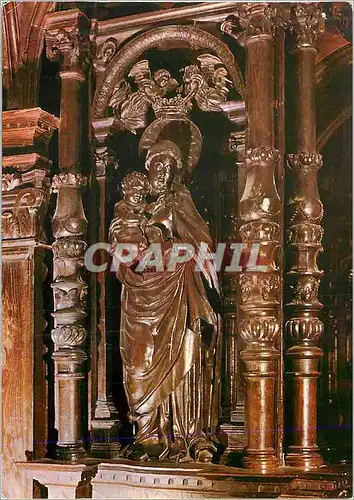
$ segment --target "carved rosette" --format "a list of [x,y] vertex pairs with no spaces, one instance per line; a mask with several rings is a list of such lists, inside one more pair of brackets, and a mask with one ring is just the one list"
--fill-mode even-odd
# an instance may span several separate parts
[[326,17],[322,10],[320,5],[315,3],[298,3],[291,9],[290,24],[290,31],[295,35],[295,44],[297,48],[314,48],[317,40],[318,34],[324,31],[325,27],[325,21]]

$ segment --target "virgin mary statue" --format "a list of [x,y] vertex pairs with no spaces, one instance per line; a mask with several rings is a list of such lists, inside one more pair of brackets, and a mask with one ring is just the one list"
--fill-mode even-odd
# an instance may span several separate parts
[[[163,272],[152,268],[138,272],[139,266],[120,264],[116,275],[122,283],[120,341],[125,391],[130,409],[130,420],[137,423],[137,433],[135,442],[126,455],[129,459],[146,460],[162,460],[210,462],[216,450],[217,441],[215,435],[219,405],[220,363],[220,338],[219,317],[213,306],[216,302],[207,298],[213,290],[218,290],[217,277],[211,262],[196,266],[196,258],[201,244],[211,252],[213,244],[207,225],[198,212],[193,202],[189,191],[182,182],[184,167],[180,147],[168,140],[158,140],[148,151],[145,164],[152,202],[145,205],[144,212],[147,222],[136,231],[138,244],[142,242],[138,232],[143,231],[147,243],[161,243],[164,260],[168,261],[174,243],[194,245],[195,257],[187,262],[178,262],[173,271],[165,267]],[[110,233],[115,242],[124,237],[124,222],[117,215],[112,221]],[[119,235],[114,232],[119,226]]]

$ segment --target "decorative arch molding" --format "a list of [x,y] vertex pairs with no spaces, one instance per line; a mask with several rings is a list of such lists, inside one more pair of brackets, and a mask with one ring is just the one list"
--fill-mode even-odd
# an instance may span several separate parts
[[330,139],[347,120],[351,119],[352,113],[352,99],[350,87],[350,82],[352,70],[352,46],[349,44],[334,50],[323,59],[317,62],[315,71],[316,83],[317,107],[317,122],[319,126],[317,133],[317,151],[321,152]]
[[189,26],[171,25],[173,26],[160,27],[143,33],[127,43],[115,56],[107,67],[101,84],[95,94],[92,107],[92,115],[93,119],[104,118],[109,100],[112,95],[114,87],[117,81],[121,80],[129,67],[141,56],[149,49],[158,48],[172,42],[174,48],[188,48],[193,50],[206,49],[212,52],[222,60],[233,82],[236,91],[244,98],[244,85],[242,75],[239,67],[232,53],[225,44],[213,35],[201,29]]
[[340,112],[336,116],[328,125],[318,138],[317,143],[317,149],[319,152],[322,151],[325,146],[330,139],[345,122],[351,118],[352,114],[352,106],[347,106]]

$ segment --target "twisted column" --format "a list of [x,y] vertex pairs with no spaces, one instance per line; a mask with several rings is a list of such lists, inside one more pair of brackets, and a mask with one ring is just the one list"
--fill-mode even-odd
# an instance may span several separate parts
[[280,275],[276,263],[276,252],[279,247],[281,227],[279,223],[281,204],[275,183],[274,171],[279,159],[279,153],[274,147],[274,87],[273,80],[274,64],[273,29],[278,16],[278,7],[263,3],[251,3],[240,6],[237,10],[235,16],[228,19],[222,24],[222,30],[233,37],[246,48],[246,75],[248,126],[248,132],[244,161],[246,180],[243,194],[239,202],[240,231],[241,241],[251,247],[255,244],[259,244],[259,253],[258,264],[264,265],[264,273],[249,266],[239,275],[240,307],[240,334],[245,343],[245,348],[240,355],[245,365],[247,446],[245,450],[244,463],[245,467],[265,471],[276,468],[279,464],[276,454],[276,417],[278,409],[276,399],[276,383],[279,372],[278,365],[279,351],[277,347],[281,330],[279,318],[280,314],[280,302],[278,292],[280,281]]
[[83,431],[82,427],[83,413],[84,388],[82,382],[85,377],[83,364],[87,358],[85,347],[87,335],[85,324],[85,299],[87,288],[81,274],[86,246],[85,239],[87,224],[83,208],[80,190],[86,183],[86,179],[81,173],[82,139],[82,112],[80,104],[82,100],[85,80],[85,70],[89,53],[89,21],[78,9],[48,15],[46,25],[46,37],[47,55],[49,59],[59,61],[61,66],[61,105],[59,139],[59,165],[62,172],[53,178],[53,190],[58,192],[57,204],[52,223],[53,233],[55,240],[53,244],[54,264],[52,285],[54,298],[54,328],[51,333],[54,344],[53,358],[55,365],[55,407],[56,425],[58,429],[57,457],[63,460],[76,461],[85,457],[86,453],[83,443]]
[[318,346],[318,341],[323,332],[323,324],[318,316],[322,306],[318,299],[318,290],[323,272],[317,268],[317,255],[322,249],[321,243],[323,230],[320,224],[323,214],[323,208],[318,194],[317,173],[322,165],[322,156],[316,152],[316,135],[314,86],[315,42],[318,32],[324,27],[320,8],[315,4],[298,4],[291,10],[291,28],[295,36],[296,47],[293,53],[295,60],[297,79],[296,85],[297,97],[295,107],[297,115],[295,119],[296,127],[296,154],[288,154],[288,164],[290,168],[292,191],[288,204],[290,214],[289,225],[289,244],[292,251],[293,261],[291,268],[287,274],[287,282],[292,292],[292,301],[286,305],[288,320],[286,324],[287,339],[290,345],[287,351],[288,375],[292,380],[292,430],[292,443],[285,458],[286,464],[307,469],[319,466],[323,463],[316,444],[317,436],[317,396],[318,360],[324,354]]

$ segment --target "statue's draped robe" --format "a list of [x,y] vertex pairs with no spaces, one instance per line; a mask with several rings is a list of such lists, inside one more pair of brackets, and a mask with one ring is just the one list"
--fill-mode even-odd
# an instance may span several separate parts
[[[195,445],[203,447],[205,442],[214,439],[219,404],[220,364],[220,339],[219,318],[208,300],[201,272],[195,271],[196,263],[194,259],[189,262],[177,264],[175,271],[135,273],[132,267],[120,266],[117,274],[123,285],[120,342],[124,371],[124,383],[132,420],[138,422],[137,442],[143,444],[157,438],[166,443],[166,450],[179,441],[178,450],[186,452]],[[168,206],[153,215],[154,220],[164,219],[167,214],[172,221],[175,243],[192,243],[197,254],[201,241],[212,248],[212,242],[207,225],[197,211],[188,190],[184,186],[178,185]],[[209,264],[203,274],[212,286],[217,287],[216,276]]]

